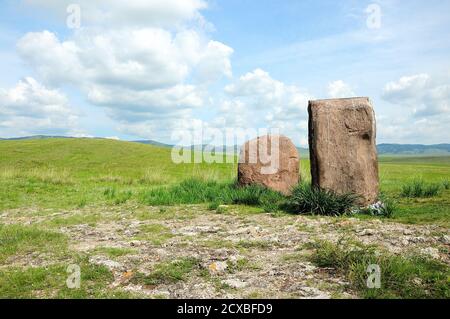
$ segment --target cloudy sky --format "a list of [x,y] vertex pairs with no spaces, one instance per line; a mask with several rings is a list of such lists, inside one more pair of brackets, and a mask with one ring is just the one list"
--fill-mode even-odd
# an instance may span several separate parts
[[126,140],[148,139],[171,143],[174,131],[201,127],[216,128],[278,128],[300,145],[307,145],[307,100],[337,97],[368,96],[373,100],[378,122],[378,143],[420,143],[429,144],[450,142],[450,1],[434,0],[381,0],[377,1],[345,0],[126,0],[1,0],[0,8],[0,137],[14,137],[39,134],[55,135],[110,137]]

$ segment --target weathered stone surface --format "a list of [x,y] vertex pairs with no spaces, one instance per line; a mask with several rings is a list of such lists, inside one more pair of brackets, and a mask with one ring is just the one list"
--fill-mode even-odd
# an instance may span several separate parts
[[368,98],[350,98],[346,99],[339,99],[310,101],[308,109],[309,115],[309,136],[312,182],[314,186],[333,191],[340,194],[351,192],[361,196],[360,204],[365,205],[374,203],[377,199],[379,191],[378,163],[376,145],[376,119],[371,103]]
[[241,149],[240,160],[238,168],[238,180],[240,185],[246,185],[257,184],[262,185],[270,189],[286,194],[290,194],[293,187],[299,183],[299,155],[297,149],[290,139],[284,136],[276,135],[268,135],[246,142]]

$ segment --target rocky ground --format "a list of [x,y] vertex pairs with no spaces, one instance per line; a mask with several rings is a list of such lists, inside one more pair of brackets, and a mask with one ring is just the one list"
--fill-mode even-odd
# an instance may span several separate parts
[[[353,218],[332,218],[266,214],[247,207],[223,206],[216,210],[209,210],[204,206],[188,206],[167,208],[131,206],[85,208],[73,211],[32,211],[14,210],[0,213],[0,221],[4,224],[30,225],[63,233],[68,237],[69,251],[88,256],[90,263],[107,266],[115,276],[108,288],[130,292],[139,297],[150,298],[358,298],[357,294],[350,289],[347,280],[331,269],[318,268],[310,262],[311,244],[323,240],[335,243],[340,241],[365,243],[396,254],[420,254],[449,264],[450,231],[437,226],[425,225],[406,225],[378,219],[364,220]],[[2,267],[37,267],[56,263],[51,254],[35,252],[22,256],[11,256]],[[177,268],[173,263],[178,261],[188,264]],[[151,276],[159,269],[160,277]],[[92,216],[84,221],[83,216]]]

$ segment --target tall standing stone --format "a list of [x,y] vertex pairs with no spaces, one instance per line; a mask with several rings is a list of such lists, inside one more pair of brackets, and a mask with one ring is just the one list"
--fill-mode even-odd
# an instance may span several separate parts
[[348,193],[354,193],[361,196],[360,204],[366,205],[374,203],[377,199],[379,191],[378,163],[376,145],[376,118],[370,100],[366,98],[348,98],[346,99],[337,99],[310,101],[308,109],[309,115],[309,138],[312,182],[314,186],[334,191],[339,194]]
[[276,135],[268,135],[249,141],[242,146],[238,168],[238,183],[243,186],[255,184],[260,185],[287,195],[291,193],[293,187],[297,185],[299,181],[299,157],[297,149],[290,139],[284,136]]

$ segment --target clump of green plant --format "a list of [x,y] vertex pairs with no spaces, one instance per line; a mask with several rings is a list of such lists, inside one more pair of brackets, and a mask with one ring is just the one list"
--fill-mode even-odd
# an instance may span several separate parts
[[171,262],[163,263],[156,265],[152,273],[148,275],[138,274],[135,275],[132,280],[133,282],[148,285],[157,285],[167,283],[172,283],[184,280],[186,275],[193,271],[197,267],[199,267],[199,261],[194,258],[186,258]]
[[149,190],[142,193],[139,198],[140,202],[149,205],[163,205],[192,204],[211,203],[209,209],[213,210],[217,209],[220,205],[239,204],[258,206],[268,202],[281,202],[284,198],[282,194],[278,193],[257,185],[253,185],[245,187],[239,187],[235,182],[231,183],[219,183],[215,181],[207,181],[199,179],[189,179],[177,185]]
[[208,205],[208,210],[209,210],[213,211],[218,209],[220,205],[220,203],[216,201],[212,202]]
[[356,214],[370,215],[371,216],[391,218],[393,217],[397,209],[397,206],[395,202],[391,199],[382,195],[381,197],[380,195],[380,201],[376,203],[365,208],[361,209],[355,211]]
[[449,190],[450,188],[450,180],[446,179],[448,180],[444,180],[442,183],[442,185],[445,190]]
[[77,205],[77,208],[84,208],[87,204],[87,199],[85,198],[81,198],[83,199],[80,199]]
[[116,290],[108,287],[114,279],[113,273],[104,266],[90,264],[87,258],[77,257],[72,262],[80,266],[81,270],[81,285],[79,289],[71,289],[66,286],[67,274],[67,264],[57,264],[40,267],[5,267],[0,270],[0,295],[3,298],[45,298],[68,299],[87,299],[92,298],[96,299],[113,298],[131,298],[134,296],[130,293]]
[[[450,288],[448,284],[448,279],[450,275],[450,270],[445,264],[419,256],[412,256],[406,257],[377,252],[374,247],[363,246],[362,244],[357,245],[350,249],[344,249],[343,245],[326,242],[319,242],[314,244],[314,252],[309,259],[319,267],[332,268],[345,275],[350,282],[353,289],[359,292],[364,298],[405,298],[409,299],[442,298],[446,299],[450,297]],[[381,272],[381,287],[378,289],[372,289],[368,287],[367,282],[369,265],[378,265]]]
[[46,252],[58,255],[58,254],[63,255],[67,248],[67,239],[63,234],[38,228],[34,226],[12,225],[4,225],[0,224],[0,264],[6,261],[10,256],[21,255],[25,255],[31,252]]
[[421,179],[416,179],[407,184],[403,185],[401,195],[407,198],[428,198],[440,195],[441,189],[441,185],[435,183],[431,184],[427,184]]
[[115,198],[116,196],[116,189],[112,187],[109,187],[104,190],[103,194],[106,198],[110,200]]
[[103,193],[106,199],[109,200],[113,201],[115,205],[119,205],[125,203],[131,198],[133,194],[132,191],[126,190],[128,191],[125,191],[117,192],[116,188],[110,187],[109,187],[105,189]]
[[118,192],[117,196],[114,201],[114,204],[119,205],[125,203],[132,197],[133,193],[130,191],[123,191],[119,193]]
[[351,194],[346,194],[340,195],[330,191],[314,187],[306,183],[302,183],[295,187],[291,196],[290,196],[285,204],[285,208],[292,213],[303,214],[339,216],[350,213],[355,206],[358,198],[358,196]]

